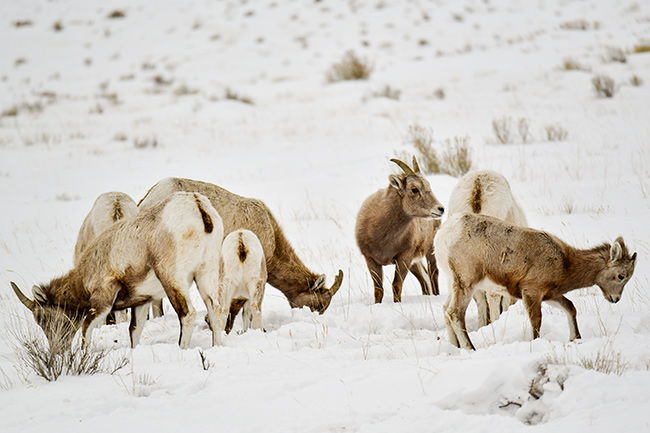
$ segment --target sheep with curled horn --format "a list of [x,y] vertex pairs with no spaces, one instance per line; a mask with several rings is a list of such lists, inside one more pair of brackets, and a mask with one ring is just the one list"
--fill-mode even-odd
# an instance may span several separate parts
[[420,171],[416,158],[413,156],[413,167],[397,159],[390,159],[403,170],[402,174],[389,176],[389,186],[370,195],[363,203],[358,213],[356,225],[356,238],[358,246],[366,261],[374,286],[374,297],[376,304],[383,300],[383,266],[395,265],[395,274],[392,285],[394,302],[400,302],[403,282],[410,270],[419,281],[423,294],[439,295],[438,280],[438,271],[433,249],[433,240],[445,209],[432,192],[430,184]]
[[[263,247],[268,275],[267,282],[284,294],[292,308],[301,308],[305,306],[322,314],[329,306],[333,297],[340,288],[343,278],[343,273],[340,269],[330,288],[325,285],[326,275],[312,272],[300,259],[284,234],[282,229],[273,214],[263,201],[240,196],[214,184],[184,178],[167,178],[160,181],[152,187],[138,205],[142,211],[158,203],[177,191],[196,192],[207,197],[223,218],[224,236],[238,229],[248,229],[256,235]],[[243,302],[233,300],[226,327],[227,334],[232,328],[233,321],[243,306]]]
[[[195,193],[176,193],[154,206],[115,223],[103,232],[86,248],[73,269],[61,277],[55,278],[48,283],[32,288],[34,299],[28,299],[12,281],[11,286],[22,303],[31,310],[36,321],[45,333],[50,345],[61,344],[63,348],[69,347],[77,330],[81,327],[84,344],[89,344],[93,329],[103,323],[110,311],[132,308],[130,334],[132,348],[138,344],[150,303],[166,296],[177,313],[180,324],[179,347],[188,349],[193,329],[196,312],[189,297],[190,286],[194,281],[206,307],[211,323],[216,323],[217,291],[219,280],[218,264],[223,236],[223,226],[221,217],[205,196]],[[212,345],[219,343],[221,330],[212,329]]]

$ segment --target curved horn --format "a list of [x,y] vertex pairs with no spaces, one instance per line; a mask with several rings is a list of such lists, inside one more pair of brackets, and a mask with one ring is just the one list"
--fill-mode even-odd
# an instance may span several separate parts
[[413,156],[413,169],[415,173],[421,172],[415,156]]
[[414,174],[413,170],[405,163],[395,158],[394,158],[389,161],[393,162],[399,166],[404,172],[407,176],[409,176]]
[[332,285],[329,290],[330,295],[333,297],[339,289],[341,285],[343,278],[343,273],[340,269]]
[[10,282],[11,285],[14,291],[20,300],[26,307],[32,311],[33,311],[35,306],[35,302],[31,300],[25,295],[22,292],[14,282]]

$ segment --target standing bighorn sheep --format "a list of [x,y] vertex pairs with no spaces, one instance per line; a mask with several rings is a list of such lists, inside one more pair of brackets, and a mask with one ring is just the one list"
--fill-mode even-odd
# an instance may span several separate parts
[[[90,211],[84,220],[78,234],[74,252],[73,265],[77,266],[82,255],[85,250],[96,237],[119,220],[133,216],[138,212],[137,203],[128,195],[121,192],[108,192],[100,195],[95,201]],[[111,312],[107,319],[108,323],[116,323],[128,321],[127,311]]]
[[[220,216],[204,196],[194,193],[178,193],[130,218],[119,221],[102,233],[88,246],[76,265],[68,274],[52,280],[49,284],[33,288],[34,301],[26,297],[12,281],[11,285],[19,298],[32,312],[37,322],[43,329],[51,344],[62,343],[69,346],[76,331],[81,324],[84,345],[89,343],[93,329],[102,323],[110,311],[133,308],[130,328],[131,346],[137,346],[145,322],[149,303],[167,296],[177,313],[181,325],[179,344],[181,348],[189,348],[196,313],[189,296],[190,285],[194,280],[206,306],[211,323],[216,323],[218,264],[223,236],[223,227]],[[213,345],[218,341],[219,334],[212,328]]]
[[465,323],[465,312],[474,292],[487,282],[499,286],[511,296],[523,300],[533,329],[533,338],[539,338],[541,323],[541,302],[546,301],[564,310],[569,319],[570,341],[580,337],[576,319],[576,309],[565,294],[576,289],[598,285],[607,300],[615,304],[620,300],[624,286],[631,279],[636,263],[636,252],[630,256],[622,238],[618,237],[612,245],[606,244],[590,249],[576,249],[556,237],[545,232],[513,225],[491,217],[473,214],[459,214],[448,219],[439,229],[435,239],[435,252],[441,269],[453,283],[452,291],[445,305],[445,318],[450,341],[457,346],[466,349],[475,349],[468,335]]
[[390,159],[404,171],[401,175],[389,175],[390,186],[378,191],[367,198],[362,205],[357,216],[356,231],[357,243],[366,261],[374,286],[375,303],[381,303],[383,296],[383,275],[382,266],[394,264],[396,268],[392,285],[394,302],[400,302],[403,282],[409,270],[415,275],[421,286],[423,294],[439,294],[438,283],[438,271],[433,250],[433,239],[445,209],[431,191],[429,183],[421,173],[415,157],[413,157],[413,169],[400,160]]
[[261,243],[255,234],[249,230],[240,229],[227,235],[223,242],[221,257],[219,264],[220,283],[218,293],[217,323],[215,329],[219,330],[217,344],[220,344],[221,333],[225,328],[232,301],[243,302],[243,329],[246,330],[251,327],[255,329],[263,329],[261,307],[267,278],[266,261]]
[[[219,212],[223,220],[225,235],[239,228],[249,229],[256,235],[261,243],[265,254],[268,274],[268,283],[283,292],[292,308],[307,307],[322,314],[328,307],[334,295],[340,287],[344,275],[340,270],[330,288],[325,287],[325,275],[312,272],[307,268],[296,254],[270,210],[261,200],[242,197],[213,184],[193,180],[177,178],[165,178],[151,188],[139,204],[140,209],[146,209],[158,203],[177,191],[197,192],[206,196]],[[232,302],[226,332],[231,330],[233,321],[243,304],[239,302]]]
[[[463,175],[452,191],[448,206],[448,216],[465,213],[471,213],[480,214],[497,218],[514,225],[527,226],[527,221],[524,213],[512,194],[509,183],[503,175],[489,170],[480,170]],[[482,290],[477,290],[473,296],[478,308],[479,327],[485,326],[497,320],[503,310],[507,309],[516,300],[487,284],[482,286]]]

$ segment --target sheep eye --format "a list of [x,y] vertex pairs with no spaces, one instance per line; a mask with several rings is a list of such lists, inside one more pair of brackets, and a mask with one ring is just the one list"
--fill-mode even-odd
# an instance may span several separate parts
[[618,276],[618,280],[620,281],[624,280],[625,277],[623,275],[619,274]]
[[414,194],[419,194],[420,190],[419,192],[419,189],[415,188],[412,188],[411,191]]

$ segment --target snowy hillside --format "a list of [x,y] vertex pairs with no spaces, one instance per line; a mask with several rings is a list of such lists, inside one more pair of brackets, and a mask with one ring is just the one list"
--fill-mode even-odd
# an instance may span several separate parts
[[[650,153],[650,3],[641,1],[351,0],[346,2],[293,0],[147,1],[0,1],[0,332],[0,432],[144,431],[315,432],[611,431],[650,431]],[[76,233],[99,193],[122,190],[137,201],[159,180],[170,175],[212,182],[240,195],[262,199],[274,213],[301,259],[312,271],[326,274],[328,286],[340,268],[345,275],[341,288],[324,315],[290,308],[283,293],[268,285],[263,305],[264,332],[241,333],[241,318],[221,347],[210,347],[210,331],[202,319],[205,307],[194,290],[198,314],[190,350],[178,349],[179,321],[168,303],[166,316],[147,322],[140,346],[130,350],[127,324],[101,327],[93,336],[100,349],[110,349],[109,361],[126,357],[128,364],[113,374],[64,376],[50,383],[18,363],[16,329],[40,330],[9,287],[12,280],[25,291],[71,269]],[[449,290],[441,277],[441,296],[423,296],[413,275],[405,281],[402,304],[393,303],[388,289],[382,304],[374,305],[371,278],[353,237],[357,211],[365,197],[388,184],[388,175],[399,171],[389,158],[415,153],[408,131],[416,125],[430,133],[436,146],[459,137],[469,143],[473,168],[498,170],[507,177],[532,227],[548,231],[577,247],[586,248],[623,236],[631,250],[639,252],[636,271],[618,304],[607,303],[597,287],[572,292],[582,339],[571,343],[565,313],[545,305],[540,339],[531,341],[532,330],[521,302],[510,308],[495,324],[478,329],[476,306],[471,305],[466,319],[476,352],[461,351],[448,342],[442,308]],[[372,69],[368,80],[329,82],[328,74],[350,49]],[[433,173],[427,177],[437,198],[446,205],[457,178]],[[592,80],[600,75],[614,79],[613,98],[597,93]],[[495,133],[494,124],[511,135],[504,145]],[[384,286],[389,289],[393,271],[386,269]]]

